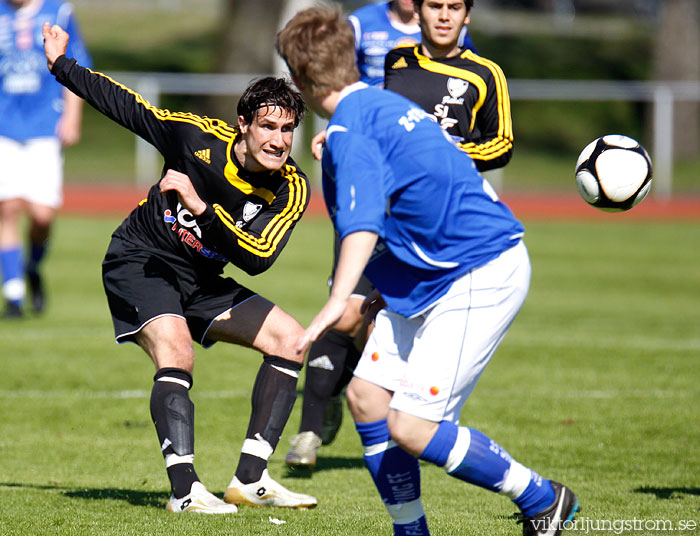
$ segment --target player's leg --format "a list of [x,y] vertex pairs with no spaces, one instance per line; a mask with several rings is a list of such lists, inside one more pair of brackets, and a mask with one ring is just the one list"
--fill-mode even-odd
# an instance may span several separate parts
[[20,317],[22,313],[22,305],[25,295],[25,286],[22,250],[20,242],[20,226],[25,204],[23,200],[15,198],[0,200],[0,269],[2,273],[2,291],[6,306],[4,314],[7,317]]
[[63,165],[63,155],[60,143],[56,138],[40,138],[31,141],[27,149],[33,164],[33,171],[30,177],[31,181],[26,194],[28,214],[30,219],[26,267],[26,272],[32,307],[35,312],[39,313],[43,311],[45,304],[45,291],[40,269],[41,264],[45,257],[49,241],[51,226],[57,210],[62,205]]
[[342,391],[349,381],[351,374],[346,374],[347,362],[356,363],[359,355],[352,338],[338,330],[331,330],[320,339],[312,344],[309,351],[303,394],[302,414],[298,433],[291,440],[291,446],[285,458],[286,465],[296,468],[312,468],[316,465],[318,448],[322,445],[332,443],[342,423],[343,402]]
[[337,330],[330,330],[327,334],[311,345],[309,351],[303,395],[303,407],[299,433],[310,432],[322,440],[323,424],[323,419],[329,399],[338,392],[339,382],[344,375],[346,361],[358,353],[352,337]]
[[[373,288],[371,282],[363,276],[355,288],[344,313],[335,328],[313,343],[309,350],[303,396],[302,416],[298,433],[291,440],[292,445],[284,460],[291,467],[315,467],[318,447],[329,444],[335,439],[342,423],[343,409],[342,392],[352,378],[352,373],[358,361],[367,336],[368,327],[360,310],[365,298]],[[339,243],[336,239],[334,254],[336,265],[339,252]]]
[[27,254],[26,269],[27,280],[29,287],[32,309],[37,313],[43,312],[45,305],[45,291],[40,269],[41,264],[45,257],[47,251],[52,223],[56,212],[54,207],[30,202],[28,209],[30,219],[29,236],[29,245]]
[[0,269],[2,273],[2,291],[5,302],[4,316],[9,317],[20,317],[22,313],[21,306],[25,296],[24,269],[20,235],[21,219],[25,206],[24,196],[27,173],[31,172],[28,168],[25,145],[14,140],[0,136]]
[[194,405],[188,395],[193,383],[192,374],[194,362],[193,345],[185,319],[181,317],[166,315],[151,320],[133,336],[136,341],[152,359],[156,368],[150,402],[151,415],[156,429],[172,490],[172,495],[166,509],[173,512],[190,511],[204,513],[235,513],[237,508],[222,501],[207,491],[200,481],[194,468]]
[[194,467],[194,407],[188,394],[193,382],[192,376],[194,359],[192,338],[180,306],[180,291],[173,286],[178,274],[166,261],[140,251],[134,251],[117,239],[113,239],[103,265],[103,281],[114,324],[117,342],[137,342],[151,358],[156,368],[151,394],[150,409],[170,482],[172,494],[166,509],[175,512],[189,511],[204,513],[233,513],[237,509],[208,492],[199,480]]
[[384,310],[377,315],[374,328],[347,390],[348,403],[364,448],[364,460],[388,512],[392,516],[395,535],[429,535],[425,513],[420,498],[420,472],[417,458],[406,452],[391,438],[387,421],[392,393],[400,387],[400,383],[406,363],[405,359],[407,347],[401,339],[402,334],[409,342],[418,324]]
[[414,343],[406,372],[405,384],[412,387],[403,390],[392,399],[389,420],[391,435],[403,448],[422,459],[444,467],[450,476],[507,496],[520,508],[527,522],[560,511],[562,517],[550,521],[562,524],[572,517],[578,508],[575,496],[565,487],[545,479],[515,460],[496,442],[477,430],[457,424],[463,405],[524,301],[529,283],[530,268],[524,244],[506,252],[496,260],[458,280],[445,298],[428,313]]
[[295,345],[303,330],[300,324],[280,308],[258,295],[253,295],[217,317],[205,333],[205,340],[227,342],[251,347],[263,353],[263,359],[254,384],[251,399],[252,409],[248,428],[235,474],[226,491],[225,499],[234,504],[244,503],[259,506],[272,506],[296,508],[314,507],[318,503],[314,497],[289,491],[270,477],[267,470],[267,462],[275,449],[290,415],[296,398],[296,387],[304,356],[296,354]]

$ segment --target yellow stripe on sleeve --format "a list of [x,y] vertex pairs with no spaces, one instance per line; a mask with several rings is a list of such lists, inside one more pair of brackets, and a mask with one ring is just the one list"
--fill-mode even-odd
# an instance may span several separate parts
[[460,144],[460,147],[471,155],[477,155],[486,160],[493,159],[507,152],[512,148],[513,134],[509,95],[505,76],[501,68],[495,63],[475,54],[468,50],[461,56],[488,68],[493,75],[496,89],[498,108],[499,123],[498,128],[498,138],[483,144],[477,145],[472,143]]
[[214,120],[187,112],[171,112],[166,109],[160,109],[152,105],[142,96],[106,75],[105,74],[87,69],[91,73],[103,77],[119,88],[134,96],[137,103],[141,104],[156,117],[159,121],[176,121],[188,123],[198,127],[203,131],[211,134],[224,141],[228,141],[235,136],[235,130],[222,121]]

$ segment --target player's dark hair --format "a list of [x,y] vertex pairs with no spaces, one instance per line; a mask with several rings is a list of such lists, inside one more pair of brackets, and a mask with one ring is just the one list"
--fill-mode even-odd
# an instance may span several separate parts
[[[424,2],[424,0],[413,0],[415,11],[419,11],[421,7]],[[470,11],[474,4],[474,0],[464,0],[465,5],[467,9],[467,11]]]
[[237,106],[237,114],[243,118],[247,124],[251,124],[258,109],[265,107],[279,107],[294,114],[294,126],[297,127],[303,118],[306,108],[301,94],[292,88],[291,84],[283,78],[265,77],[252,82],[246,89],[240,99]]

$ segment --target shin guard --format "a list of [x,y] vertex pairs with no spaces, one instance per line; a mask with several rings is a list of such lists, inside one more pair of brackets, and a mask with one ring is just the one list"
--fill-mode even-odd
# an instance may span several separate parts
[[188,391],[192,385],[192,377],[186,370],[174,368],[162,368],[155,374],[150,403],[151,414],[160,443],[174,496],[180,498],[188,494],[192,483],[198,479],[193,467],[194,451],[194,406],[189,397]]
[[278,357],[264,355],[264,360],[258,372],[251,397],[252,409],[249,424],[235,476],[244,484],[258,481],[267,465],[267,461],[276,447],[292,410],[297,395],[296,390],[297,381],[302,364]]

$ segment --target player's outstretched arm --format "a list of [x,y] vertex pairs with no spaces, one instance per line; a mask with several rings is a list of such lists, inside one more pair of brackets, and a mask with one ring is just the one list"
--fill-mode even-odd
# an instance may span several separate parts
[[[178,132],[170,120],[175,114],[155,108],[141,96],[103,74],[93,71],[78,64],[76,60],[65,57],[70,37],[60,26],[45,23],[42,28],[47,65],[57,81],[73,93],[87,102],[98,111],[141,137],[153,145],[164,155],[179,151]],[[180,127],[186,123],[177,123]],[[199,128],[194,126],[188,128]]]
[[42,33],[44,40],[44,48],[47,61],[48,70],[51,71],[55,62],[55,60],[66,52],[69,40],[69,34],[63,30],[60,26],[56,24],[52,26],[48,22],[44,22],[42,29]]

